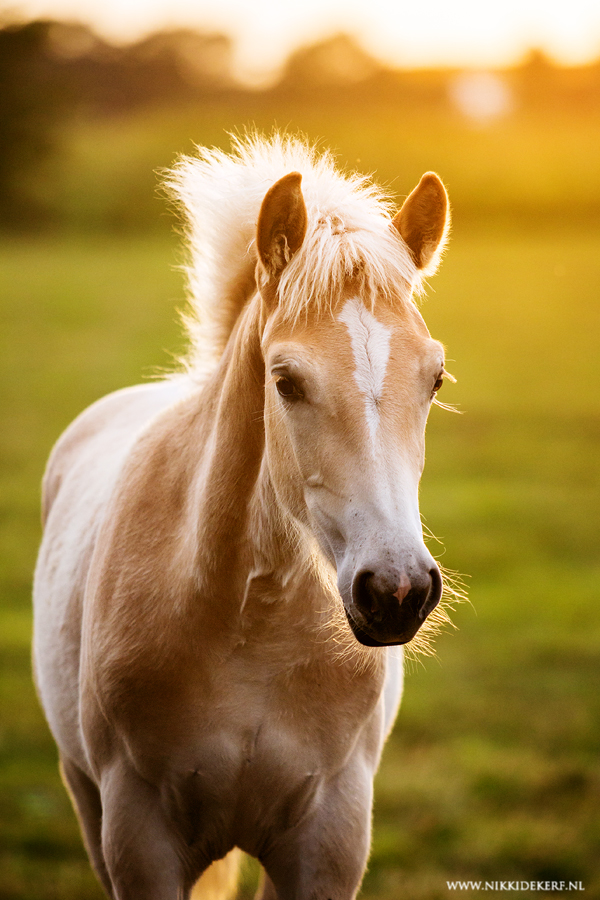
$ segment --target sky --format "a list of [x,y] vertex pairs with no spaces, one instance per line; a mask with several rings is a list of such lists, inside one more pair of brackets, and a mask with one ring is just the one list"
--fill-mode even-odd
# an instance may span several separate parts
[[250,80],[260,81],[276,71],[293,48],[342,31],[354,35],[367,50],[386,62],[396,66],[457,65],[483,69],[517,62],[530,47],[541,48],[560,62],[576,64],[600,57],[600,0],[245,0],[7,0],[0,0],[0,14],[30,18],[41,16],[81,21],[91,24],[104,36],[117,41],[134,39],[162,27],[192,26],[229,33],[235,40],[237,72]]

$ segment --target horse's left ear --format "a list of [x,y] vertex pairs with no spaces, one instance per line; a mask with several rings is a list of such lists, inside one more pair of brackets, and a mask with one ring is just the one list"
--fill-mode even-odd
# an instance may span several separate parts
[[302,175],[298,172],[291,172],[276,182],[265,195],[260,211],[257,228],[257,246],[259,257],[268,275],[273,278],[278,277],[294,254],[300,249],[306,233],[307,223],[307,212],[301,189]]
[[449,203],[446,190],[440,178],[433,171],[423,175],[418,185],[407,198],[402,207],[393,220],[394,225],[408,246],[416,265],[427,275],[433,274],[438,267],[441,254],[446,242],[450,223]]

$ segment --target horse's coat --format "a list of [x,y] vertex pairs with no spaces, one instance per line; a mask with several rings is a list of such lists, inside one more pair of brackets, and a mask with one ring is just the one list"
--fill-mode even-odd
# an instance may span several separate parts
[[[174,181],[191,217],[196,318],[188,372],[159,383],[123,390],[95,403],[69,427],[52,452],[44,482],[45,533],[36,570],[34,656],[39,694],[60,752],[63,775],[78,813],[90,858],[108,894],[118,900],[174,900],[185,897],[210,864],[225,857],[228,883],[236,847],[258,857],[265,869],[262,900],[352,900],[358,890],[369,848],[373,776],[401,697],[403,644],[412,639],[440,600],[440,572],[423,542],[417,499],[428,409],[443,376],[443,347],[431,339],[410,295],[422,272],[432,272],[448,229],[447,199],[438,176],[426,175],[393,221],[383,197],[362,179],[340,176],[327,156],[318,158],[301,142],[256,139],[238,145],[233,156],[204,150],[198,160],[184,160]],[[193,895],[209,897],[207,879],[202,877]]]

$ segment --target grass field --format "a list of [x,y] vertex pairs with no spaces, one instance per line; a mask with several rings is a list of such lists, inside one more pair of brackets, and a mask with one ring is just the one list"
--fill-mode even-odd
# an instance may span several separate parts
[[[404,703],[378,778],[373,852],[362,895],[366,900],[436,900],[450,896],[447,879],[582,881],[588,899],[600,896],[600,610],[598,603],[600,500],[600,401],[595,393],[600,309],[600,226],[534,220],[516,230],[483,215],[469,226],[458,219],[448,255],[422,309],[431,331],[448,347],[449,369],[459,380],[439,397],[465,410],[461,416],[433,408],[428,431],[428,459],[422,486],[422,509],[427,524],[444,543],[443,564],[468,574],[470,601],[455,612],[456,630],[439,639],[437,658],[414,667],[408,679]],[[132,230],[118,234],[94,233],[5,240],[0,248],[1,347],[0,370],[4,425],[0,438],[0,899],[7,900],[93,900],[101,897],[81,846],[78,830],[56,770],[56,754],[31,686],[29,654],[31,576],[39,535],[39,481],[51,444],[74,415],[102,394],[156,372],[181,345],[174,309],[183,301],[174,237]]]

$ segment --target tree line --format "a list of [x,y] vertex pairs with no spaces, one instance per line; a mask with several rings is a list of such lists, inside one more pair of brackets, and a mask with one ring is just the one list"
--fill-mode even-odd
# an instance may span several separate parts
[[[232,40],[226,35],[181,29],[157,33],[123,47],[110,44],[84,25],[45,20],[6,25],[0,28],[0,225],[39,216],[39,210],[28,209],[21,187],[26,174],[51,153],[60,124],[73,115],[94,117],[124,115],[142,108],[199,102],[208,98],[239,96],[254,89],[238,81],[234,74]],[[446,70],[419,70],[391,69],[372,57],[349,36],[341,33],[292,53],[275,82],[261,91],[280,100],[303,98],[315,104],[348,101],[443,108],[448,105],[448,82],[457,73]],[[560,68],[539,52],[532,52],[520,65],[505,73],[521,107],[600,110],[600,63],[571,69]]]

